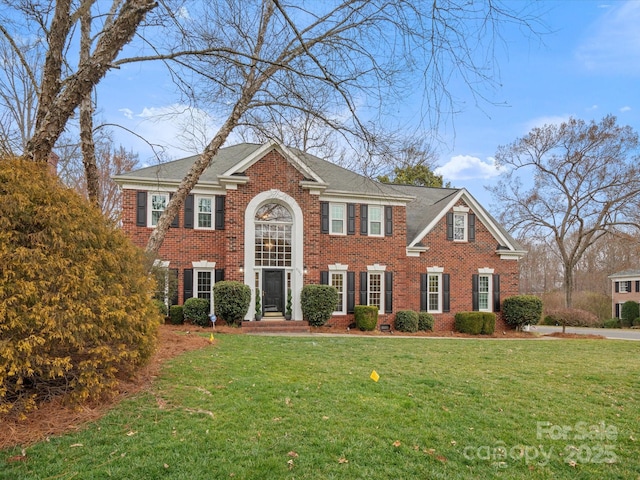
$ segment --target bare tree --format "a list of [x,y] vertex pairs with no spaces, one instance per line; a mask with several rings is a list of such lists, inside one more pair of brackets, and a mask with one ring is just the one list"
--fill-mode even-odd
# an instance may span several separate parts
[[[186,16],[174,16],[182,41],[195,55],[177,58],[181,66],[198,75],[201,81],[198,85],[188,84],[184,92],[198,91],[200,104],[206,99],[219,118],[224,118],[221,127],[192,166],[178,187],[148,241],[147,252],[158,252],[171,222],[181,208],[186,197],[234,129],[249,124],[262,112],[262,118],[283,118],[291,111],[305,112],[341,133],[346,140],[356,139],[373,154],[380,151],[380,136],[376,132],[376,118],[395,107],[393,99],[406,94],[409,88],[422,90],[428,114],[436,121],[442,113],[453,112],[454,102],[447,88],[451,76],[460,75],[473,92],[479,81],[490,81],[495,70],[488,70],[477,50],[488,38],[490,52],[498,35],[497,27],[503,22],[512,22],[529,27],[533,17],[521,16],[495,2],[479,5],[473,2],[455,1],[442,6],[435,2],[394,0],[350,0],[331,2],[286,2],[282,0],[258,0],[239,3],[232,0],[205,3],[201,9]],[[319,94],[323,95],[322,110],[312,100]],[[416,75],[423,80],[419,87],[415,83]]]
[[[630,127],[617,126],[615,116],[607,116],[598,123],[572,119],[564,123],[535,128],[527,135],[511,144],[499,147],[496,157],[497,164],[508,168],[508,173],[496,186],[490,189],[502,208],[501,220],[512,230],[524,237],[541,240],[548,239],[555,244],[563,270],[563,279],[566,307],[571,308],[575,282],[574,271],[589,248],[614,231],[636,229],[640,226],[634,222],[640,193],[639,145],[638,136]],[[533,183],[522,184],[521,175],[531,179]]]

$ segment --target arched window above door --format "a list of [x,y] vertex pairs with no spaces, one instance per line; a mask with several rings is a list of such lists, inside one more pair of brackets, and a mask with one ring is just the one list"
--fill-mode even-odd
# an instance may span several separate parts
[[293,217],[290,211],[284,205],[272,202],[263,205],[258,208],[254,217],[255,223],[255,265],[266,267],[290,267],[292,263],[292,231]]

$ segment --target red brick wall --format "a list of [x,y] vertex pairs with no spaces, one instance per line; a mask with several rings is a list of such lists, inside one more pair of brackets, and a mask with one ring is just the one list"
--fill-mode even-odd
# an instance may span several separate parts
[[[250,200],[263,191],[277,189],[293,197],[304,213],[304,264],[309,268],[304,283],[320,283],[320,271],[328,270],[328,264],[345,263],[356,275],[356,304],[359,304],[359,272],[367,272],[367,265],[380,264],[393,273],[393,310],[420,310],[420,274],[425,273],[430,266],[444,267],[444,273],[450,273],[451,313],[436,314],[436,330],[452,330],[455,312],[471,310],[471,277],[480,268],[487,267],[495,269],[494,274],[501,274],[501,299],[518,293],[518,263],[513,260],[501,260],[496,253],[497,241],[480,221],[476,220],[476,242],[459,243],[446,240],[446,218],[442,219],[422,243],[430,249],[419,257],[406,257],[406,212],[404,207],[393,206],[393,237],[372,237],[360,235],[360,208],[356,208],[356,235],[337,236],[320,233],[320,198],[299,186],[304,176],[276,152],[272,151],[246,170],[248,183],[226,193],[225,231],[209,231],[184,228],[184,213],[180,212],[180,228],[170,229],[158,255],[164,260],[170,260],[170,267],[179,269],[179,301],[183,299],[182,276],[183,269],[192,267],[191,261],[205,260],[216,263],[216,268],[224,268],[226,280],[242,280],[239,268],[244,258],[244,212]],[[123,190],[123,230],[141,247],[145,246],[152,228],[136,226],[136,190]],[[353,315],[333,316],[329,322],[333,325],[346,326],[354,321]],[[394,314],[381,314],[378,323],[393,323]],[[499,314],[496,330],[505,328]]]

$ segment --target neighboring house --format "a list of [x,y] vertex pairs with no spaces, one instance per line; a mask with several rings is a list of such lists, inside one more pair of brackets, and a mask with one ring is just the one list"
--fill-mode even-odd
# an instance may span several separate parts
[[640,302],[640,270],[627,270],[613,274],[608,277],[612,282],[612,316],[615,318],[620,318],[622,304],[628,301]]
[[[288,288],[293,292],[293,320],[303,320],[299,294],[304,284],[331,284],[338,290],[340,299],[329,325],[347,326],[354,321],[354,306],[361,303],[379,307],[379,323],[392,323],[396,311],[407,309],[434,313],[436,330],[453,330],[455,312],[476,310],[497,312],[499,329],[504,327],[499,309],[503,298],[518,294],[519,270],[517,260],[524,255],[521,247],[465,189],[433,188],[382,184],[314,156],[272,142],[264,145],[241,144],[221,149],[192,192],[170,229],[160,250],[160,260],[178,280],[178,304],[191,297],[211,298],[213,283],[222,280],[239,280],[253,288],[252,303],[245,320],[253,319],[255,292],[262,292],[262,308],[269,318],[283,315]],[[123,229],[136,244],[143,247],[170,198],[195,158],[191,157],[119,175],[114,179],[123,188]]]

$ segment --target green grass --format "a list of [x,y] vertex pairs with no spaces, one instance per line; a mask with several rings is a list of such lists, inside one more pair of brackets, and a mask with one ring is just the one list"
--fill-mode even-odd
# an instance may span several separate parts
[[[7,463],[5,459],[20,452],[19,448],[0,452],[0,479],[295,479],[468,479],[472,478],[539,479],[640,478],[640,404],[638,342],[592,340],[562,340],[546,341],[347,337],[267,337],[240,335],[217,335],[217,345],[182,356],[167,365],[151,391],[124,402],[99,421],[74,434],[58,437],[27,448],[28,461]],[[381,377],[377,383],[368,378],[374,368]],[[561,427],[572,428],[562,438]]]

